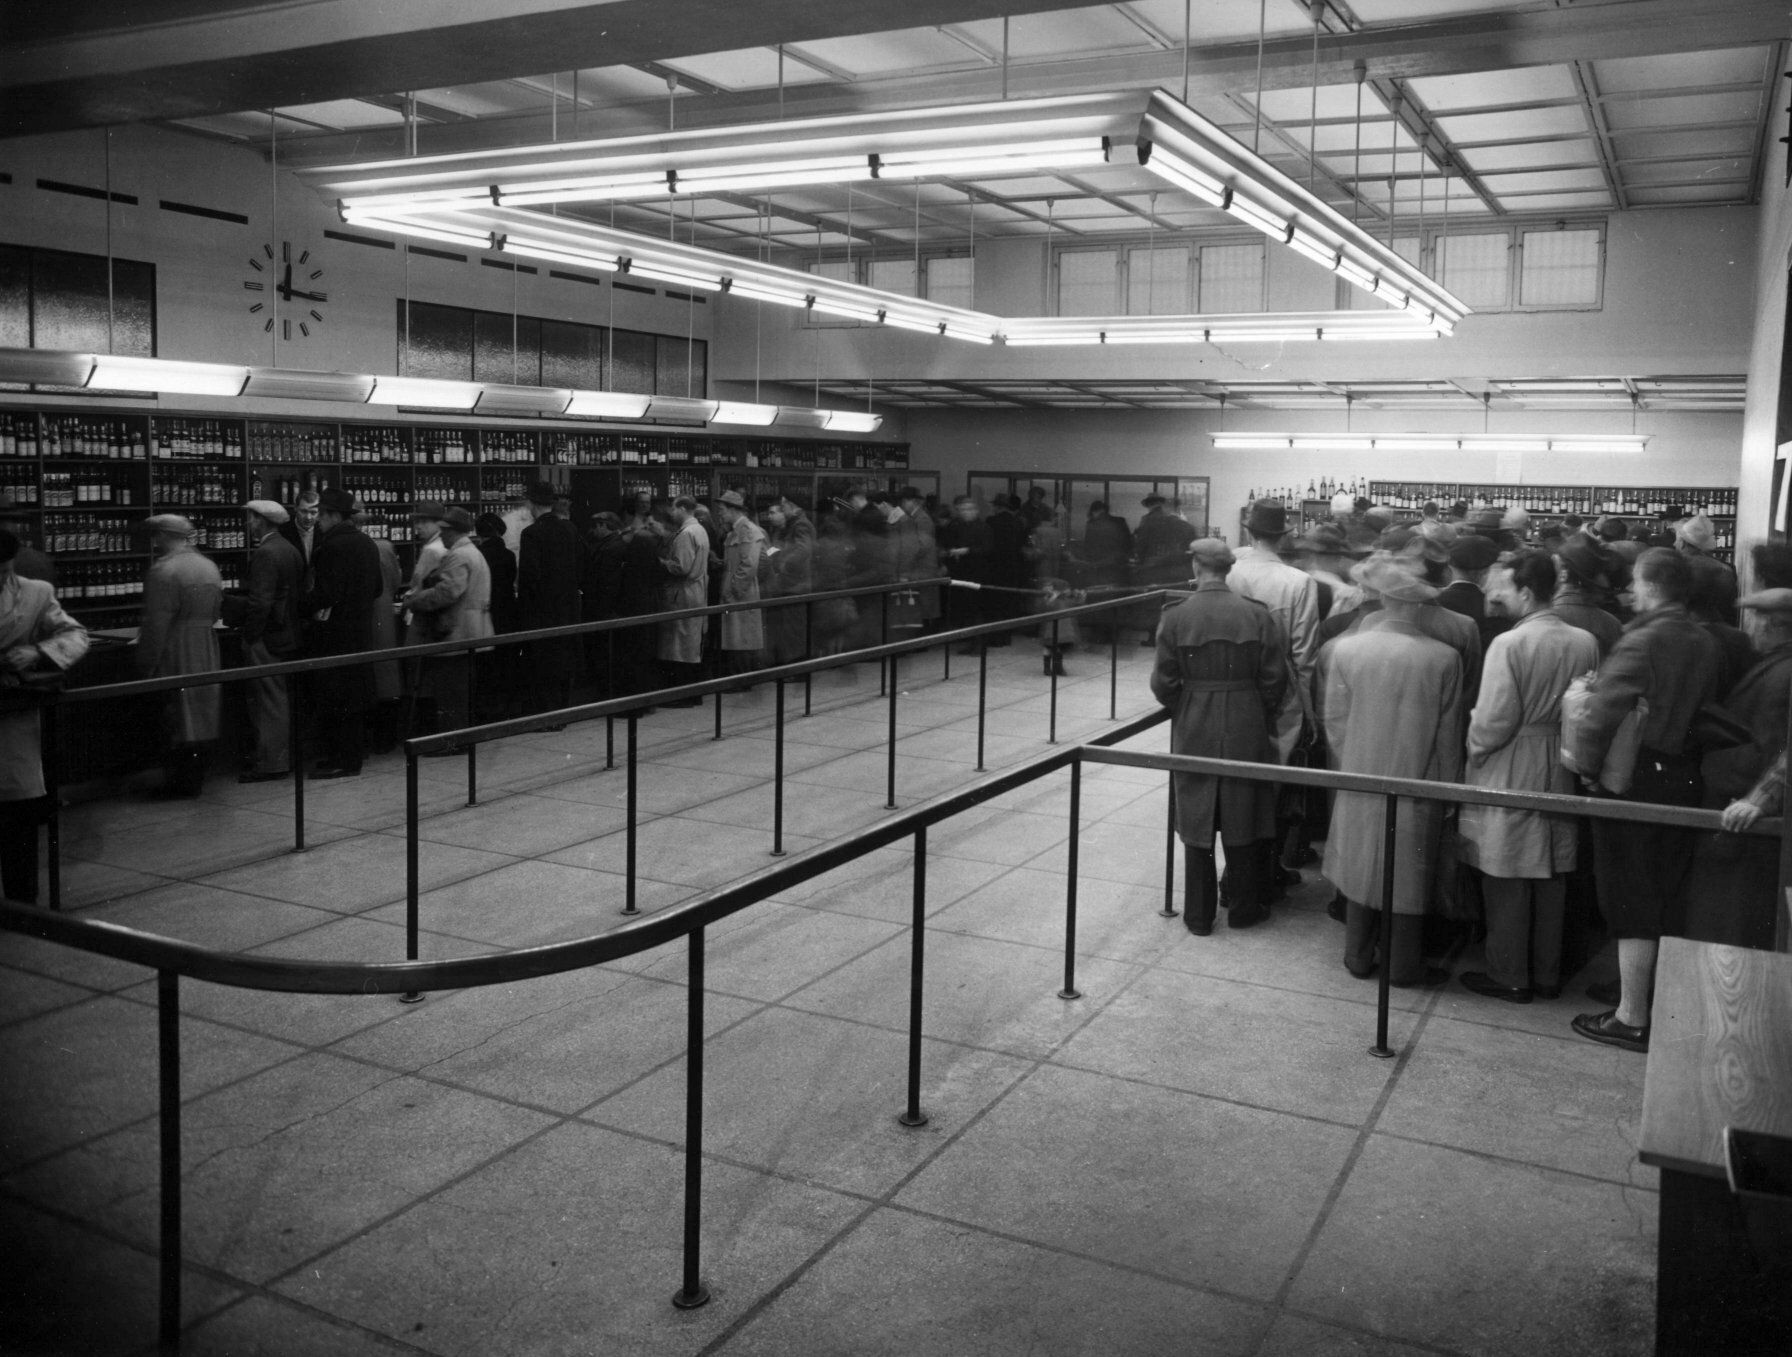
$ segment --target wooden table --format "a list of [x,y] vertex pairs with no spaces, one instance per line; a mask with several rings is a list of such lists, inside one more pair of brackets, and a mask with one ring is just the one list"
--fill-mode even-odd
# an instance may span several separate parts
[[[1657,1354],[1792,1353],[1792,1323],[1786,1315],[1785,1284],[1765,1277],[1746,1233],[1741,1204],[1728,1188],[1722,1135],[1727,1125],[1792,1137],[1792,956],[1664,937],[1658,960],[1640,1139],[1640,1159],[1661,1169]],[[1792,1207],[1785,1227],[1792,1230]]]

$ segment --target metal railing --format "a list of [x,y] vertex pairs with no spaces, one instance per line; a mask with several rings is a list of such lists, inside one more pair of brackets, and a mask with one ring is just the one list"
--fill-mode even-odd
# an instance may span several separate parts
[[[273,992],[356,995],[422,993],[539,978],[610,962],[684,938],[688,942],[683,1231],[680,1285],[671,1303],[689,1309],[709,1299],[701,1274],[705,933],[709,924],[912,835],[914,843],[906,1099],[897,1121],[910,1128],[927,1124],[920,1102],[928,829],[959,813],[1067,768],[1070,774],[1065,899],[1065,965],[1061,999],[1078,1000],[1075,966],[1082,773],[1085,764],[1125,766],[1385,795],[1388,800],[1381,909],[1390,911],[1400,796],[1713,831],[1721,827],[1718,812],[1629,802],[1110,749],[1167,720],[1161,709],[1129,721],[1092,742],[1053,751],[892,815],[865,829],[766,866],[749,876],[583,939],[473,958],[382,963],[318,962],[221,952],[113,924],[75,919],[30,906],[0,901],[0,927],[153,969],[157,978],[161,1216],[160,1237],[159,1340],[165,1353],[178,1351],[180,1321],[182,1194],[180,1136],[179,978]],[[1388,965],[1383,962],[1373,1055],[1388,1056]],[[1748,833],[1785,836],[1792,820],[1761,820]],[[1176,913],[1167,897],[1163,914]]]
[[[615,633],[656,628],[663,623],[756,610],[762,612],[801,607],[804,611],[804,651],[813,653],[815,607],[830,601],[880,597],[879,637],[888,641],[891,596],[933,588],[944,598],[953,581],[942,578],[766,598],[514,632],[470,640],[445,641],[91,686],[29,695],[26,699],[41,704],[47,811],[47,859],[49,908],[61,908],[62,886],[59,722],[62,708],[281,677],[287,685],[294,852],[306,848],[305,788],[307,779],[303,762],[304,706],[297,688],[300,678],[323,672],[393,663],[415,666],[427,660],[458,657],[510,647],[604,635],[609,639],[608,669],[615,673]],[[987,626],[1001,632],[1033,627],[1058,614],[1038,614]],[[477,804],[477,764],[475,746],[467,750],[468,805]],[[944,644],[946,638],[975,637],[989,628],[971,628],[952,633],[933,633],[926,648]],[[644,707],[683,689],[656,688],[636,695]],[[467,695],[469,713],[477,699],[477,665],[468,664]],[[728,685],[757,680],[770,670],[755,670],[730,676]],[[812,686],[804,674],[804,715],[812,711]],[[1153,590],[1112,600],[1112,606],[1153,596]],[[613,731],[606,752],[606,768],[614,767]],[[947,648],[944,675],[950,678],[951,652]],[[721,709],[718,695],[717,738],[720,734]],[[558,722],[544,718],[543,727]]]

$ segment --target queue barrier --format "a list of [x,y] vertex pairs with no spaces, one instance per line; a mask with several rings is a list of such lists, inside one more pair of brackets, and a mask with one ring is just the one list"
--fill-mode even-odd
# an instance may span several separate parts
[[[1544,793],[1522,793],[1444,783],[1111,749],[1167,720],[1168,712],[1160,710],[1128,721],[1087,744],[1061,748],[888,816],[873,826],[776,862],[739,880],[586,938],[473,958],[371,963],[305,961],[217,951],[110,923],[76,919],[33,906],[0,900],[0,928],[153,969],[157,974],[160,1178],[158,1339],[163,1353],[178,1352],[181,1290],[181,1211],[179,978],[272,992],[357,995],[418,993],[530,980],[618,960],[684,938],[688,944],[686,1107],[681,1278],[672,1305],[692,1309],[710,1298],[701,1276],[705,933],[710,924],[902,839],[913,837],[912,933],[906,1101],[897,1121],[911,1128],[928,1123],[920,1102],[927,853],[927,830],[963,811],[1066,769],[1070,770],[1063,999],[1076,1001],[1075,949],[1083,765],[1126,766],[1383,794],[1389,799],[1382,909],[1391,909],[1397,799],[1401,796],[1712,830],[1721,828],[1718,812]],[[1382,965],[1374,1055],[1387,1056],[1388,967]],[[1786,837],[1791,820],[1763,820],[1746,833]]]

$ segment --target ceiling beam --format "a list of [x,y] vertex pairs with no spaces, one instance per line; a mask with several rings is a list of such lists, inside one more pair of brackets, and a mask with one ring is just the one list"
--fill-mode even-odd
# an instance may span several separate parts
[[1598,89],[1597,79],[1591,63],[1577,61],[1569,65],[1597,150],[1601,172],[1614,201],[1620,209],[1628,209],[1629,201],[1619,167],[1619,161]]

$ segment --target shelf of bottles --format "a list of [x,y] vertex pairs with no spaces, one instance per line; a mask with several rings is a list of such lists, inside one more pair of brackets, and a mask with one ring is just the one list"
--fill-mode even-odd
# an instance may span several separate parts
[[290,421],[250,420],[247,426],[247,446],[249,460],[294,464],[338,461],[340,457],[340,442],[336,425]]
[[241,462],[244,456],[243,430],[240,421],[157,417],[151,420],[149,455],[151,460],[203,460]]
[[473,430],[459,427],[439,428],[420,427],[413,430],[413,461],[416,466],[468,466],[476,463],[476,445]]
[[483,468],[480,477],[480,503],[487,508],[500,508],[512,499],[524,496],[536,478],[534,464]]
[[125,417],[58,414],[43,416],[39,435],[40,453],[46,459],[129,461],[146,459],[149,419],[143,416]]
[[419,471],[415,474],[414,489],[415,503],[466,503],[476,495],[478,472],[469,469],[462,471]]
[[554,465],[583,466],[613,465],[620,463],[620,435],[599,433],[570,433],[557,432],[547,435],[547,462]]
[[341,461],[350,464],[395,464],[409,466],[412,460],[406,428],[399,426],[386,425],[382,426],[346,426],[341,433]]
[[348,470],[341,474],[341,488],[370,510],[405,506],[412,502],[410,471],[394,469],[376,472]]
[[711,493],[709,472],[672,471],[667,477],[668,487],[667,493],[672,498],[686,496],[696,499],[707,499]]
[[244,499],[241,473],[222,466],[191,466],[179,467],[157,466],[152,471],[151,496],[155,507],[179,510],[202,505],[239,506]]
[[534,432],[514,430],[483,430],[478,432],[481,465],[534,466],[540,461],[539,439]]
[[134,611],[140,607],[147,560],[115,559],[57,561],[57,590],[60,600],[84,620],[99,612]]
[[41,533],[42,549],[52,556],[101,554],[116,555],[145,551],[145,538],[133,534],[134,526],[141,523],[141,516],[80,514],[46,512],[42,519]]

